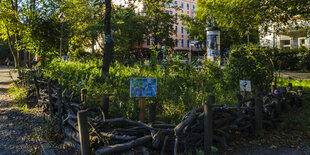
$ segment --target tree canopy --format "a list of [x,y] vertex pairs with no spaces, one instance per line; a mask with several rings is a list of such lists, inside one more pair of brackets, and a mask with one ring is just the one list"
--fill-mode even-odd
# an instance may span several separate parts
[[[247,38],[251,42],[255,43],[259,41],[258,38],[259,33],[258,32],[260,26],[262,30],[267,30],[271,25],[273,23],[285,25],[293,23],[294,22],[288,22],[296,17],[300,17],[299,19],[309,20],[310,14],[309,10],[309,5],[310,5],[308,0],[296,0],[292,1],[282,0],[264,0],[260,1],[254,0],[198,0],[196,15],[194,22],[188,22],[188,27],[190,32],[202,32],[203,28],[210,26],[216,26],[220,28],[224,35],[220,36],[224,39],[223,37],[227,37],[226,41],[229,45],[242,43],[247,42]],[[198,33],[192,33],[195,37],[200,38],[204,38]]]

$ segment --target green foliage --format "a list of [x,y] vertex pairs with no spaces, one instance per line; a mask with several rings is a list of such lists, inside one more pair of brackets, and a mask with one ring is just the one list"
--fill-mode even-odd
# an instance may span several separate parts
[[256,7],[260,5],[259,1],[253,1],[245,0],[247,1],[229,0],[199,0],[198,3],[198,8],[197,13],[199,18],[204,18],[210,21],[210,25],[215,24],[212,26],[217,26],[223,29],[224,30],[230,30],[230,32],[233,28],[235,31],[239,33],[239,36],[245,36],[250,29],[257,29],[258,23],[260,16],[257,16]]
[[209,62],[205,62],[205,71],[197,71],[186,64],[180,66],[180,62],[175,62],[173,61],[163,66],[153,64],[146,62],[142,65],[135,65],[131,67],[123,65],[117,62],[111,67],[109,76],[104,83],[101,78],[100,69],[97,67],[102,64],[95,60],[86,62],[87,63],[68,61],[70,62],[62,62],[55,59],[44,71],[44,75],[58,80],[61,85],[68,90],[73,90],[77,95],[83,87],[88,89],[88,103],[92,105],[100,103],[101,95],[111,95],[111,103],[110,110],[112,117],[125,117],[133,119],[138,119],[138,98],[129,98],[130,77],[150,77],[157,78],[158,82],[158,88],[157,97],[147,99],[147,104],[155,103],[157,108],[158,120],[166,122],[175,123],[188,111],[199,106],[203,103],[207,101],[206,96],[209,95],[216,95],[216,103],[227,103],[234,106],[235,99],[235,95],[239,89],[229,89],[226,78],[227,73],[223,73],[221,69],[214,64]]
[[11,88],[8,89],[8,92],[13,99],[15,103],[19,106],[23,106],[25,104],[25,100],[27,97],[27,93],[28,93],[27,89],[23,88],[23,87],[16,83],[13,83]]
[[145,14],[147,34],[150,35],[152,42],[153,45],[161,45],[169,47],[174,47],[174,41],[171,36],[175,33],[174,30],[173,26],[176,22],[176,17],[172,15],[165,11],[169,8],[169,4],[173,3],[172,2],[171,0],[145,0],[144,2]]
[[28,108],[27,104],[24,104],[20,110],[22,113],[27,113],[28,109]]
[[297,90],[297,86],[302,86],[304,91],[310,91],[310,80],[300,79],[289,79],[279,78],[277,81],[277,85],[280,86],[288,86],[288,83],[292,83],[293,84],[293,88],[296,92]]
[[134,49],[138,42],[139,43],[143,43],[144,41],[144,36],[147,35],[147,31],[146,26],[147,24],[146,17],[138,14],[135,11],[133,6],[131,7],[127,7],[115,6],[112,11],[112,19],[111,23],[113,31],[114,31],[113,36],[115,43],[114,49],[115,51],[115,59],[121,62],[126,62],[128,59],[128,57],[132,56],[128,51],[132,49]]
[[[257,8],[261,3],[258,1],[253,1],[247,0],[243,1],[235,0],[198,0],[195,22],[193,23],[201,23],[199,24],[194,24],[203,26],[201,30],[206,27],[215,26],[220,28],[221,32],[221,42],[222,40],[221,49],[229,48],[232,44],[242,44],[247,42],[247,35],[249,35],[250,42],[254,43],[258,43],[258,29],[259,23],[261,16],[258,15]],[[193,25],[190,22],[189,25]]]
[[[201,35],[205,27],[216,26],[221,29],[221,49],[229,48],[231,45],[238,44],[242,44],[247,42],[247,36],[249,36],[249,41],[254,44],[259,42],[259,32],[266,32],[272,25],[271,23],[276,24],[275,29],[280,30],[283,25],[287,25],[292,26],[298,22],[298,20],[292,20],[292,18],[301,17],[300,19],[309,20],[309,6],[307,4],[309,0],[281,1],[260,0],[260,1],[252,0],[197,0],[197,9],[195,12],[196,16],[194,21],[186,20],[187,26],[195,37],[200,40],[203,36]],[[309,29],[309,24],[304,23],[304,24],[299,23],[298,25],[303,28]]]
[[304,49],[306,48],[302,48],[298,49],[266,49],[269,50],[269,54],[274,62],[275,67],[277,70],[300,71],[298,70],[304,71],[310,71],[310,50]]
[[[236,82],[243,79],[246,80],[251,80],[251,84],[254,85],[255,90],[256,89],[261,88],[265,86],[265,82],[267,82],[273,75],[274,68],[273,68],[271,59],[270,58],[267,54],[268,51],[262,48],[256,46],[252,46],[242,45],[241,46],[237,46],[231,50],[229,63],[230,73],[232,76],[232,80]],[[236,85],[237,87],[237,82]]]

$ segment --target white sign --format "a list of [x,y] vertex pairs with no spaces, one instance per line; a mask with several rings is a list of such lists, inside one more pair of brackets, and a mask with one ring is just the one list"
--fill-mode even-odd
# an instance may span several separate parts
[[247,80],[240,80],[240,91],[246,91],[250,92],[251,90],[251,81]]

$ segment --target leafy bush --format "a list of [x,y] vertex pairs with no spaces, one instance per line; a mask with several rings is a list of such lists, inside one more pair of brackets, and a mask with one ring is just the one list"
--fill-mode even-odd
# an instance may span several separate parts
[[251,45],[252,46],[245,45],[241,45],[243,46],[238,46],[233,48],[230,53],[229,67],[233,82],[231,83],[235,82],[236,86],[238,81],[243,79],[247,80],[251,80],[251,83],[256,89],[264,87],[266,81],[272,77],[274,68],[273,68],[271,60],[267,53],[269,51],[260,47]]
[[294,49],[268,49],[267,47],[266,51],[267,50],[270,56],[274,62],[275,68],[278,70],[297,71],[309,71],[310,69],[310,50],[304,49],[306,48]]

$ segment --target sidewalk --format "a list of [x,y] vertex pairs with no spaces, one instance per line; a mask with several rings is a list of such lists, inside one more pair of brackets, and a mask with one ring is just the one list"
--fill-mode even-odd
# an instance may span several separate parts
[[301,79],[310,80],[310,73],[303,73],[289,72],[280,72],[280,76],[281,78],[285,78],[290,79],[288,78],[295,79]]
[[39,130],[40,126],[37,126],[43,122],[43,118],[40,114],[39,110],[34,110],[28,109],[24,110],[20,107],[14,107],[13,102],[9,95],[8,96],[7,91],[10,87],[10,83],[17,78],[17,73],[12,70],[14,68],[8,68],[5,66],[0,66],[0,155],[23,154],[39,154],[40,146],[36,139],[36,135],[40,133],[34,132]]

